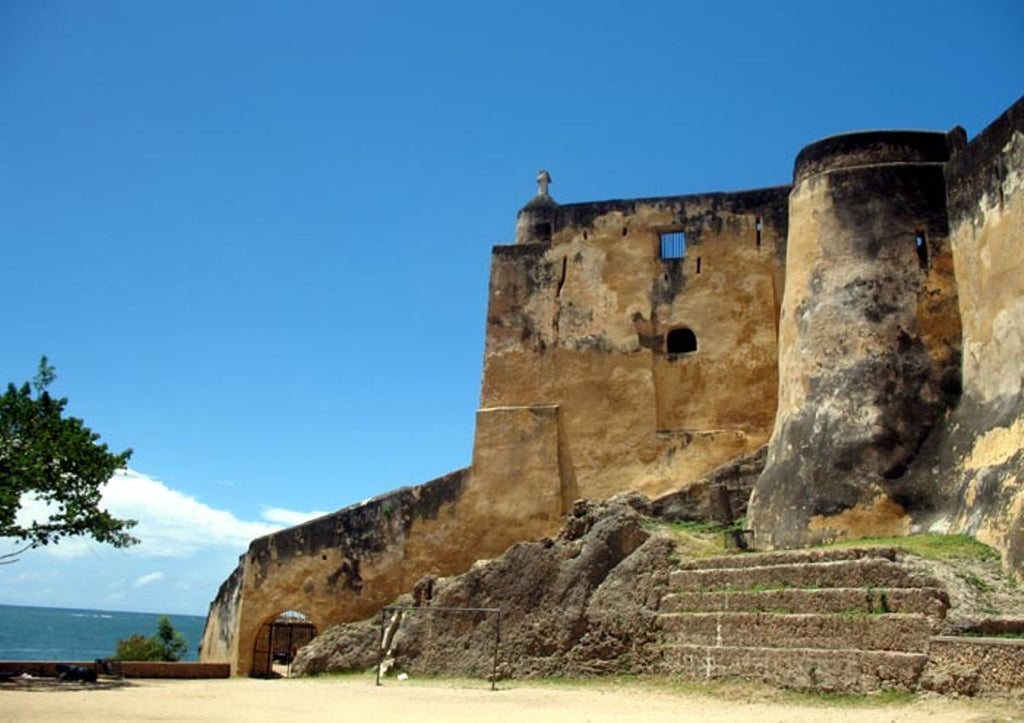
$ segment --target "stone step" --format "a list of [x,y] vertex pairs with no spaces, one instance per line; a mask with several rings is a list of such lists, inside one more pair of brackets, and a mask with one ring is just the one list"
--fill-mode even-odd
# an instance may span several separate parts
[[912,652],[926,652],[931,636],[939,631],[938,620],[918,614],[839,615],[829,614],[781,614],[746,612],[719,612],[715,613],[665,613],[657,617],[666,643],[709,646],[743,646],[773,648],[855,649]]
[[892,547],[863,547],[861,548],[837,548],[815,549],[785,550],[772,552],[748,553],[708,558],[681,563],[676,569],[683,570],[724,569],[758,567],[786,564],[813,564],[824,562],[880,558],[896,561],[898,551]]
[[671,593],[662,597],[660,611],[668,613],[719,612],[734,611],[784,613],[917,613],[943,618],[949,605],[945,591],[939,588],[832,588],[814,589],[792,588],[749,591]]
[[928,659],[927,654],[853,649],[787,648],[783,649],[741,646],[720,647],[696,645],[666,645],[662,649],[659,673],[701,680],[723,678],[741,678],[801,690],[860,693],[869,693],[881,690],[914,690]]
[[945,694],[974,695],[982,694],[1011,695],[1020,695],[1024,668],[1024,638],[1011,638],[938,636],[932,639],[929,650],[929,661],[921,679],[921,688]]
[[673,571],[670,576],[670,589],[674,592],[703,592],[719,590],[739,591],[760,588],[865,588],[869,586],[882,588],[939,587],[937,581],[884,558],[866,558],[821,562],[813,564],[791,563],[739,568],[718,568]]

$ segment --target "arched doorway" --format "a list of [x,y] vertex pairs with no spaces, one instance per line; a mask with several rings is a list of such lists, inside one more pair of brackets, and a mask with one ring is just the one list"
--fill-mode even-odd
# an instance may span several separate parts
[[305,645],[317,635],[317,629],[306,615],[298,611],[290,610],[281,613],[263,624],[257,633],[254,645],[252,665],[250,672],[250,677],[288,677],[293,659],[298,649]]

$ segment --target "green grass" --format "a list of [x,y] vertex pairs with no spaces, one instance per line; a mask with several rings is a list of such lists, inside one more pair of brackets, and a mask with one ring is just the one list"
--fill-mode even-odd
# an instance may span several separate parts
[[955,634],[959,637],[986,638],[1020,639],[1024,639],[1024,632],[1002,632],[990,633],[971,631],[965,631]]
[[673,530],[699,534],[718,534],[727,529],[727,527],[713,522],[695,521],[678,521],[667,523],[665,526]]
[[[783,584],[757,584],[747,587],[733,587],[733,586],[700,588],[699,592],[709,594],[729,594],[755,592],[766,592],[790,589],[790,586]],[[674,591],[680,593],[691,592],[691,591],[679,589]]]
[[845,540],[820,546],[827,548],[840,548],[878,546],[896,547],[928,559],[943,561],[955,560],[1000,561],[1000,555],[996,550],[966,535],[953,535],[924,534],[901,537],[880,537]]
[[783,699],[796,704],[815,705],[832,708],[836,707],[851,708],[880,707],[898,705],[907,705],[913,703],[917,698],[916,694],[906,691],[884,690],[869,694],[854,693],[814,692],[796,691],[788,690],[783,692]]
[[366,677],[375,678],[375,667],[361,670],[337,671],[310,673],[305,674],[300,678],[309,679],[334,680],[354,679]]
[[993,587],[973,573],[966,571],[962,571],[957,573],[959,577],[966,582],[979,593],[987,593],[992,591]]
[[[589,677],[551,677],[499,680],[498,689],[541,688],[584,689],[612,692],[630,690],[680,696],[701,696],[731,701],[772,702],[820,706],[827,708],[867,708],[909,704],[917,700],[913,693],[897,691],[884,691],[868,694],[846,693],[806,692],[783,689],[763,683],[734,679],[708,680],[695,681],[671,676],[614,675]],[[417,681],[424,684],[450,684],[455,685],[478,682],[462,679],[426,678],[421,677]]]
[[[932,533],[899,537],[872,537],[838,541],[821,545],[816,548],[885,547],[894,547],[927,559],[942,561],[978,561],[998,564],[1001,555],[994,549],[966,535],[941,535]],[[723,533],[730,529],[741,528],[745,521],[741,519],[731,525],[723,525],[707,522],[696,522],[648,523],[648,530],[669,536],[676,542],[677,555],[680,560],[699,559],[726,554]]]
[[653,534],[663,535],[671,539],[675,546],[675,552],[670,560],[674,565],[685,560],[702,559],[726,554],[722,532],[726,528],[706,523],[659,523],[651,521],[645,524],[646,529]]

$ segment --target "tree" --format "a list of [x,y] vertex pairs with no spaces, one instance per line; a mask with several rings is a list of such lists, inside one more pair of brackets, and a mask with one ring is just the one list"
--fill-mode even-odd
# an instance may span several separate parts
[[[81,419],[62,416],[68,399],[51,397],[46,388],[57,378],[55,369],[43,355],[32,385],[36,392],[34,397],[28,382],[19,387],[11,383],[0,399],[0,537],[13,538],[24,544],[20,549],[0,556],[0,564],[10,563],[27,550],[57,542],[68,536],[86,535],[115,547],[126,547],[139,541],[127,532],[137,523],[133,520],[118,519],[99,507],[102,487],[117,470],[125,468],[133,450],[128,449],[118,454],[111,453],[105,444],[99,443],[100,436],[85,426]],[[26,501],[34,499],[47,504],[48,516],[43,520],[19,521],[18,514]]]
[[161,615],[158,619],[158,628],[157,633],[149,637],[138,634],[133,635],[128,638],[118,641],[114,658],[120,660],[133,660],[174,662],[178,661],[187,650],[187,642],[182,633],[175,629],[166,615]]

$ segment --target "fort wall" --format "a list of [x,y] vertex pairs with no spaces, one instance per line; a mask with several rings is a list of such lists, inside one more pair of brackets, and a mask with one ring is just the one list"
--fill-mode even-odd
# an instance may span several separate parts
[[756,547],[798,547],[825,540],[926,530],[969,533],[1003,551],[1008,566],[1024,568],[1024,98],[969,144],[960,128],[948,133],[877,131],[828,138],[806,147],[795,162],[794,185],[747,191],[559,205],[548,193],[549,175],[540,174],[538,194],[518,213],[515,243],[493,247],[481,395],[471,466],[417,487],[402,489],[254,541],[211,605],[202,650],[203,661],[230,661],[234,674],[261,673],[253,653],[262,628],[286,610],[305,613],[317,628],[370,616],[426,575],[454,575],[518,542],[554,535],[577,498],[607,498],[624,491],[644,492],[669,516],[687,519],[697,514],[727,523],[743,511],[746,491],[757,478],[748,506]]
[[234,674],[266,673],[254,668],[254,646],[260,629],[286,611],[302,612],[319,631],[335,623],[367,617],[410,587],[426,572],[446,573],[464,569],[476,558],[453,543],[455,524],[454,507],[463,493],[470,472],[466,468],[419,486],[403,488],[340,511],[253,541],[233,575],[225,582],[211,606],[202,643],[202,660],[231,661]]
[[[604,498],[628,488],[653,496],[663,494],[765,444],[772,429],[777,385],[776,324],[783,289],[788,186],[756,191],[564,205],[539,197],[521,211],[517,244],[495,247],[492,263],[481,406],[485,408],[557,404],[566,485],[575,497]],[[672,335],[690,332],[693,347],[674,348]]]

